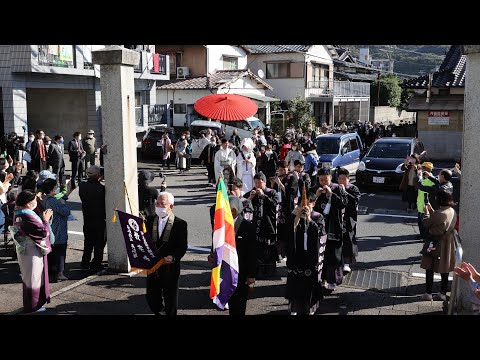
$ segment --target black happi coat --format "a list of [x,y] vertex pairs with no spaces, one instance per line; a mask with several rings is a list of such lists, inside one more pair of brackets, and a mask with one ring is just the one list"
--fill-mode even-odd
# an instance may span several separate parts
[[[307,225],[305,220],[301,218],[294,232],[294,223],[295,219],[291,218],[288,224],[287,259],[287,266],[288,270],[286,296],[287,299],[296,301],[306,305],[309,307],[314,305],[317,301],[321,299],[320,278],[320,274],[323,263],[323,252],[325,244],[325,238],[321,242],[321,237],[326,234],[325,228],[324,217],[318,212],[312,211],[310,223]],[[305,251],[304,242],[304,235],[306,226],[307,226],[307,248]]]
[[[256,228],[256,233],[257,241],[259,238],[268,239],[274,243],[276,239],[276,215],[278,200],[277,193],[274,189],[266,188],[264,190],[264,197],[255,196],[251,202],[253,209],[253,223]],[[248,198],[251,192],[247,192],[243,197]],[[264,211],[260,212],[261,207]]]
[[358,206],[361,194],[357,186],[352,184],[348,184],[346,188],[346,194],[347,202],[343,219],[344,221],[344,230],[343,237],[344,255],[349,256],[349,257],[358,255],[358,251],[356,237],[356,228],[358,212]]

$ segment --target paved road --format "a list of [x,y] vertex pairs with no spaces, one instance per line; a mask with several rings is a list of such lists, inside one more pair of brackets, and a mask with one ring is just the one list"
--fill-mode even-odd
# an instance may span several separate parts
[[[414,273],[423,273],[419,267],[420,257],[419,252],[421,245],[414,237],[418,232],[415,219],[401,210],[404,206],[400,199],[400,192],[385,192],[371,189],[362,196],[360,205],[368,208],[367,214],[358,216],[358,241],[360,254],[358,258],[357,269],[367,269],[388,270],[404,273],[407,277]],[[168,189],[175,195],[175,213],[189,223],[189,246],[203,249],[197,253],[191,264],[199,267],[198,272],[197,279],[201,284],[188,284],[190,291],[206,291],[209,281],[209,269],[200,270],[205,266],[202,260],[211,243],[211,229],[208,208],[215,202],[215,190],[207,184],[205,170],[197,165],[184,175],[179,175],[177,170],[166,171]],[[92,274],[82,272],[79,267],[83,248],[83,242],[81,206],[77,189],[71,194],[68,204],[79,221],[69,222],[69,246],[67,254],[67,267],[70,280],[52,285],[52,292],[56,292]],[[17,263],[12,257],[12,250],[7,251],[0,248],[0,314],[15,311],[21,307],[21,282]],[[284,283],[285,279],[283,275],[273,283],[265,282],[266,289],[275,290],[273,295],[278,297],[281,291],[280,282]],[[139,163],[139,169],[159,170],[159,166],[153,163]],[[196,309],[195,304],[189,302],[187,309]],[[202,304],[198,306],[211,309],[211,305]],[[159,187],[161,182],[154,180],[153,185]],[[421,286],[414,289],[418,294],[422,291]],[[255,312],[262,312],[260,302],[259,307]],[[385,216],[381,213],[388,213],[394,216]],[[113,214],[107,214],[107,218],[111,218]],[[284,306],[284,301],[280,299],[280,303]],[[424,280],[419,278],[420,284]]]

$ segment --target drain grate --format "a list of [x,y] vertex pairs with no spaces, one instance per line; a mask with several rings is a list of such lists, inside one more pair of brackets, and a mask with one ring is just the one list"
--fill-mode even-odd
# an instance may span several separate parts
[[405,292],[405,287],[402,283],[402,278],[404,274],[400,272],[377,270],[355,270],[346,276],[345,275],[342,285],[344,285],[359,288],[383,290],[381,291],[396,293],[400,294]]

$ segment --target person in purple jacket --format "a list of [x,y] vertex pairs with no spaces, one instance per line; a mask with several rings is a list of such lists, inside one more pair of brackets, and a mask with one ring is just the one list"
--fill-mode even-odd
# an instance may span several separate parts
[[14,223],[12,230],[14,237],[18,259],[22,277],[23,287],[23,305],[25,313],[45,311],[44,305],[50,302],[50,298],[47,255],[51,250],[49,227],[48,223],[53,213],[51,209],[45,210],[42,214],[41,218],[33,211],[37,206],[37,200],[35,192],[28,190],[24,190],[17,196]]

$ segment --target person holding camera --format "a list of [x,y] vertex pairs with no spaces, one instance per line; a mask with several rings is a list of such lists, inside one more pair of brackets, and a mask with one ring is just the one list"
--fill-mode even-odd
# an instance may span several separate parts
[[[428,192],[418,189],[417,202],[418,220],[419,232],[418,239],[425,239],[427,234],[426,229],[423,224],[423,218],[425,214],[424,210],[425,204],[429,203],[429,199]],[[418,184],[423,187],[433,187],[435,184],[428,177],[430,173],[434,167],[431,162],[425,162],[421,164],[421,168],[417,170]]]

